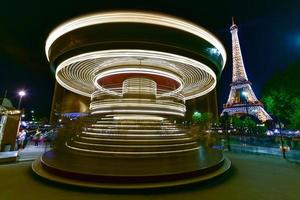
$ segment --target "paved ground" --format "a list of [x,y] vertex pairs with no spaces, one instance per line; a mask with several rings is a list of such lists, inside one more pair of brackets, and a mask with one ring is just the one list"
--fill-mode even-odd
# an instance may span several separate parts
[[18,160],[20,161],[33,160],[39,157],[48,149],[50,149],[49,145],[47,145],[47,146],[43,144],[43,145],[36,146],[32,145],[28,145],[25,149],[19,150],[19,152],[18,156],[19,156]]
[[[260,146],[247,145],[243,146],[235,144],[232,144],[231,147],[231,151],[238,153],[251,153],[265,155],[270,155],[274,156],[283,157],[282,152],[279,148],[275,148]],[[300,163],[300,150],[290,150],[286,152],[286,158],[291,161]]]
[[276,157],[260,156],[255,155],[226,153],[233,163],[233,169],[225,175],[214,180],[200,184],[190,185],[184,187],[155,190],[127,191],[103,190],[94,190],[68,186],[46,181],[34,175],[31,171],[31,162],[21,162],[13,164],[0,165],[0,200],[17,200],[15,199],[30,200],[40,199],[47,200],[59,200],[104,199],[111,200],[116,199],[120,200],[124,199],[137,200],[149,199],[178,200],[189,200],[200,199],[211,200],[209,199],[252,200],[299,200],[300,196],[300,165],[285,161]]

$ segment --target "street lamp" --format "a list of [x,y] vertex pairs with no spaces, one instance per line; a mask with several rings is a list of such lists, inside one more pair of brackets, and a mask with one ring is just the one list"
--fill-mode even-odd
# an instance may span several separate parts
[[243,95],[245,99],[246,109],[247,117],[249,115],[248,110],[248,92],[244,91],[243,90],[242,95]]
[[24,90],[20,90],[18,93],[19,96],[18,109],[20,109],[21,102],[24,95],[25,97],[26,93]]

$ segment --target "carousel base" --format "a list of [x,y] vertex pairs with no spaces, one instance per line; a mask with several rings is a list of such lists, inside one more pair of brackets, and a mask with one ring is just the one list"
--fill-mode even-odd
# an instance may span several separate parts
[[38,175],[46,179],[66,184],[85,187],[109,189],[135,189],[156,188],[176,186],[199,182],[214,178],[224,173],[230,168],[231,164],[230,160],[224,156],[221,152],[214,150],[209,150],[201,147],[198,151],[179,153],[173,155],[161,156],[126,157],[110,156],[89,156],[68,151],[61,152],[51,151],[47,152],[39,159],[32,163],[32,170]]

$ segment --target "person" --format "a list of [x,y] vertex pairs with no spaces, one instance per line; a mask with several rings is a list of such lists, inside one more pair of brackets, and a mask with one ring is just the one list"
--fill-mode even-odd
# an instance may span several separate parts
[[19,132],[18,139],[18,149],[23,149],[24,146],[23,145],[26,135],[26,131],[23,129]]
[[26,132],[25,139],[23,143],[23,148],[25,148],[30,140],[30,136],[31,136],[29,132],[30,131],[24,131]]
[[35,142],[35,146],[38,146],[41,134],[41,131],[38,129],[37,128],[35,135],[34,134],[33,138]]

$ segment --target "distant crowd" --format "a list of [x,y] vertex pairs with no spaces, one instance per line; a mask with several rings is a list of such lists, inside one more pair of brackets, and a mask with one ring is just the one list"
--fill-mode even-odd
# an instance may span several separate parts
[[37,129],[30,130],[32,129],[20,129],[20,130],[16,138],[16,149],[18,150],[26,148],[26,146],[31,145],[38,146],[47,142],[50,143],[54,138],[56,134],[56,133],[55,129],[45,130],[44,130],[37,128]]

